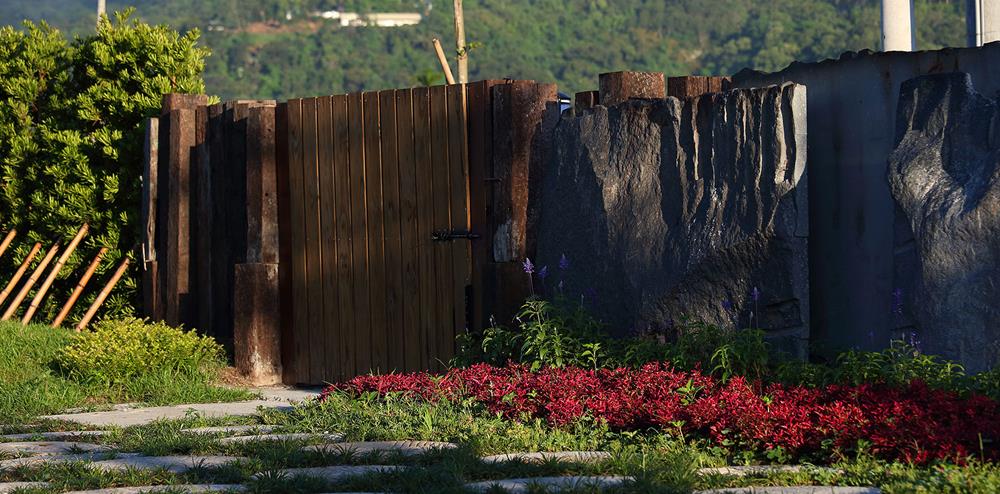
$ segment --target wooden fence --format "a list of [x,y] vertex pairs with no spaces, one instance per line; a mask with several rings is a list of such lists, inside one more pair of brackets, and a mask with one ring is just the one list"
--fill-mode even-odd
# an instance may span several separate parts
[[[482,329],[492,315],[506,323],[527,294],[528,284],[519,262],[533,255],[543,161],[560,112],[555,85],[523,81],[484,81],[468,84],[295,99],[285,102],[241,100],[209,105],[204,95],[166,95],[161,116],[148,122],[143,193],[144,243],[144,306],[148,317],[199,329],[232,347],[238,369],[258,383],[324,383],[370,372],[440,370],[454,354],[457,334]],[[667,85],[662,74],[621,72],[601,75],[600,90],[577,93],[577,109],[615,104],[633,97],[663,98]],[[723,78],[688,77],[669,80],[670,95],[686,98],[725,87]]]

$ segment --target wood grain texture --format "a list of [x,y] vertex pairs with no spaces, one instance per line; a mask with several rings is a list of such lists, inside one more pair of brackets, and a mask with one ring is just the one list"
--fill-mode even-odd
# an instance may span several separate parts
[[360,375],[368,372],[372,366],[372,324],[371,311],[372,303],[369,288],[369,232],[366,191],[367,187],[365,144],[366,137],[364,112],[366,103],[359,92],[348,96],[351,206],[352,228],[351,249],[353,260],[353,273],[355,373]]
[[402,249],[401,269],[403,293],[401,334],[400,339],[404,356],[402,370],[409,372],[419,370],[422,347],[420,337],[421,303],[418,254],[419,250],[418,223],[417,179],[414,137],[413,90],[397,90],[395,94],[396,126],[399,166],[399,199],[401,236],[400,241]]
[[435,250],[431,237],[436,227],[434,221],[433,166],[432,139],[430,108],[430,88],[415,88],[412,92],[415,173],[416,185],[417,229],[416,250],[419,287],[419,302],[421,310],[419,322],[419,330],[416,337],[419,348],[419,360],[418,365],[420,369],[429,369],[432,363],[429,357],[436,347],[435,337],[438,319],[438,299]]
[[333,96],[331,100],[334,149],[333,164],[336,225],[336,261],[338,292],[337,306],[341,331],[340,346],[337,350],[341,378],[354,377],[356,367],[354,285],[354,264],[352,250],[352,242],[354,234],[352,221],[350,124],[348,117],[348,99],[346,95]]
[[367,211],[368,228],[369,289],[371,304],[371,364],[370,371],[379,372],[387,369],[387,353],[388,341],[387,337],[386,292],[386,273],[384,249],[383,182],[380,137],[378,92],[367,92],[362,95],[364,103],[364,140]]
[[302,100],[294,99],[287,102],[288,134],[288,157],[290,209],[290,225],[291,293],[295,357],[292,362],[296,382],[310,383],[309,366],[309,301],[307,295],[308,273],[305,236],[305,224],[306,220],[304,199],[303,149]]
[[[447,87],[449,147],[450,226],[453,231],[470,231],[469,197],[468,130],[466,110],[466,85],[455,85]],[[454,302],[451,332],[446,334],[441,350],[441,358],[445,363],[454,357],[455,340],[458,335],[467,331],[469,290],[471,286],[471,239],[458,239],[450,242],[453,267],[453,292]]]
[[331,380],[339,377],[341,373],[338,351],[342,344],[342,334],[338,306],[337,260],[334,161],[334,147],[332,113],[332,98],[328,96],[317,98],[318,183],[319,187],[320,244],[322,269],[321,273],[323,294],[322,298],[324,343],[323,341],[325,363],[323,373],[324,379]]
[[405,367],[403,326],[404,322],[404,307],[405,300],[403,292],[401,228],[400,213],[400,176],[398,152],[398,141],[396,121],[395,90],[379,91],[380,152],[382,167],[382,176],[385,264],[386,283],[385,288],[386,336],[387,342],[386,367],[382,371],[391,372],[403,371]]
[[[432,157],[432,192],[434,199],[432,232],[448,232],[451,228],[450,184],[451,180],[449,165],[449,121],[447,91],[447,86],[436,86],[431,88],[430,101]],[[449,242],[432,242],[436,268],[435,272],[437,293],[436,320],[433,335],[429,337],[430,350],[429,363],[431,369],[438,371],[442,369],[444,363],[441,358],[452,344],[451,337],[454,331],[455,299],[453,249]]]
[[302,156],[304,217],[305,221],[304,234],[306,257],[306,296],[308,301],[309,347],[309,382],[321,382],[325,367],[326,335],[324,323],[322,254],[319,207],[320,195],[318,167],[317,110],[317,98],[307,98],[302,100],[303,151]]

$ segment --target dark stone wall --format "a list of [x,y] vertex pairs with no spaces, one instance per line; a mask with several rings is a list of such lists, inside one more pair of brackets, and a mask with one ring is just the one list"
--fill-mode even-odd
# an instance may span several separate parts
[[[910,231],[910,220],[893,198],[887,174],[889,156],[896,144],[896,117],[901,83],[921,75],[961,71],[969,74],[979,92],[993,97],[1000,89],[1000,42],[982,47],[919,52],[847,53],[839,59],[813,63],[796,63],[774,74],[746,71],[733,76],[734,87],[752,87],[793,82],[808,86],[810,263],[812,340],[817,348],[831,351],[851,347],[874,350],[885,347],[892,338],[924,340],[923,350],[953,358],[966,358],[935,338],[928,338],[916,322],[921,301],[916,298],[919,248]],[[986,363],[969,360],[963,362],[977,369]]]
[[[803,356],[809,336],[808,229],[806,174],[806,90],[801,85],[785,85],[716,93],[682,101],[675,98],[627,101],[611,107],[597,106],[576,116],[565,114],[554,131],[553,148],[545,168],[536,264],[549,266],[550,275],[539,289],[584,301],[615,331],[671,332],[673,324],[687,317],[727,326],[765,328],[789,350]],[[557,268],[562,254],[570,260],[571,267],[565,271]]]
[[1000,242],[1000,112],[996,101],[974,91],[970,75],[963,72],[919,77],[903,82],[900,91],[896,129],[896,145],[889,159],[888,179],[893,197],[907,223],[915,254],[906,269],[913,274],[910,314],[920,334],[920,345],[966,363],[973,371],[996,365],[1000,351]]

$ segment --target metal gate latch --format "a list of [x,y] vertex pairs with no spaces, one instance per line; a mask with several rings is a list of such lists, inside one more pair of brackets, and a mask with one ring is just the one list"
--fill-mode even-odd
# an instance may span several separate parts
[[475,240],[480,238],[480,235],[469,231],[461,230],[456,230],[448,231],[443,231],[432,232],[432,241],[449,241],[459,239]]

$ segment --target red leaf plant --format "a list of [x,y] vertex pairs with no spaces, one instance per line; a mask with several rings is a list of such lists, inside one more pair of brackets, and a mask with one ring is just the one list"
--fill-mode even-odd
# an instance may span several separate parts
[[727,440],[758,450],[781,448],[792,456],[829,454],[832,448],[850,450],[863,440],[870,444],[870,451],[879,457],[923,464],[936,459],[960,462],[972,455],[1000,460],[1000,404],[983,396],[963,397],[954,392],[932,389],[917,380],[905,388],[866,384],[858,386],[832,385],[820,388],[764,384],[737,377],[724,382],[696,371],[679,371],[664,363],[649,363],[637,369],[627,368],[589,370],[578,368],[545,368],[533,373],[520,363],[499,367],[482,364],[452,370],[442,375],[421,373],[362,376],[330,387],[323,393],[403,393],[426,401],[472,399],[491,411],[513,420],[541,418],[558,427],[587,416],[606,422],[614,430],[669,429],[702,436],[720,445]]

